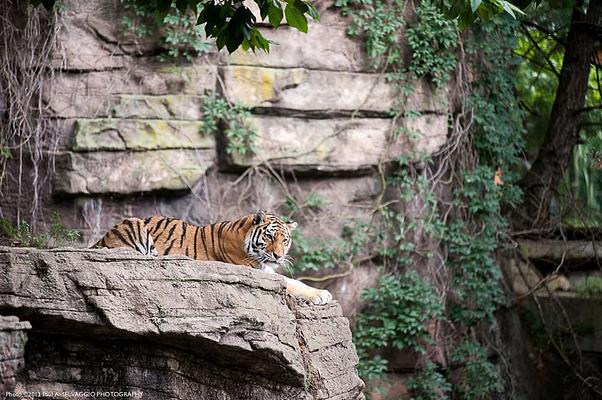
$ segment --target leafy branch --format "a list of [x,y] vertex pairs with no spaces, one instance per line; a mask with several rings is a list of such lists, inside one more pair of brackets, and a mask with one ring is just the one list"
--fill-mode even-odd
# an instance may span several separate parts
[[[197,25],[205,24],[205,33],[208,38],[215,38],[217,49],[225,48],[231,53],[241,47],[246,50],[262,50],[268,52],[270,47],[270,41],[265,38],[257,28],[258,20],[248,7],[244,5],[242,0],[135,0],[136,4],[148,10],[155,15],[160,24],[162,24],[174,6],[184,15],[190,11],[195,15]],[[308,17],[316,21],[320,18],[318,11],[309,0],[254,0],[259,9],[261,21],[267,21],[272,27],[278,27],[285,20],[288,25],[304,33],[308,32]],[[43,5],[47,10],[51,10],[58,0],[30,0],[31,4],[35,6]]]

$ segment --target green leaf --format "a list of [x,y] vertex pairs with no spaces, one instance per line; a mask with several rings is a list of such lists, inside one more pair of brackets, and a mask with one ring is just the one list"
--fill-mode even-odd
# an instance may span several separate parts
[[251,34],[256,42],[258,43],[257,47],[268,52],[269,52],[269,48],[270,42],[262,36],[260,32],[255,28],[253,27],[251,30]]
[[473,13],[467,8],[465,8],[459,16],[458,21],[458,26],[461,31],[462,31],[466,28],[473,25],[475,17]]
[[509,8],[509,3],[505,1],[502,1],[501,4],[504,10],[514,18],[516,19],[516,14],[515,16],[514,12],[510,6]]
[[295,0],[291,2],[288,3],[291,4],[302,14],[308,12],[309,8],[307,4],[304,1],[300,0]]
[[227,26],[228,31],[225,43],[226,47],[230,53],[234,52],[242,43],[246,39],[247,41],[251,40],[251,28],[255,22],[255,17],[246,6],[240,6],[235,12]]
[[520,15],[525,15],[525,13],[519,8],[512,4],[507,1],[502,1],[502,6],[504,10],[515,18],[516,18],[515,13],[519,14]]
[[302,32],[307,33],[308,27],[307,20],[305,16],[294,6],[293,7],[290,3],[286,5],[285,11],[285,15],[287,20],[288,25],[297,29]]
[[249,41],[245,39],[242,43],[241,46],[243,49],[243,50],[248,51],[251,47],[251,45]]
[[283,17],[283,13],[280,5],[279,3],[277,7],[271,6],[269,10],[268,15],[269,21],[272,26],[277,27],[279,26],[281,22]]
[[197,21],[197,24],[201,24],[205,23],[205,32],[208,37],[216,37],[218,33],[225,24],[225,19],[220,17],[220,8],[212,2],[205,4],[201,12]]
[[472,12],[475,12],[479,7],[482,1],[483,0],[471,0],[470,3]]
[[259,7],[261,20],[265,20],[268,15],[269,11],[271,7],[271,0],[255,0],[255,2],[258,6]]
[[460,16],[460,15],[464,9],[464,3],[459,1],[453,1],[451,5],[445,12],[445,16],[449,19],[454,19]]
[[319,21],[320,19],[320,15],[317,9],[308,1],[306,1],[305,4],[307,5],[308,9],[308,13],[313,20],[315,21]]
[[227,33],[225,28],[223,28],[215,35],[216,39],[216,45],[218,49],[222,49],[225,45],[227,36]]
[[487,22],[491,20],[495,15],[495,12],[488,6],[482,6],[484,7],[480,7],[477,11],[477,15],[480,17],[483,22]]

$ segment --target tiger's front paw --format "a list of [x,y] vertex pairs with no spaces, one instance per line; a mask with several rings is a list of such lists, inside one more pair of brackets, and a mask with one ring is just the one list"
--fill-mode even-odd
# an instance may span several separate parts
[[306,299],[310,302],[315,305],[323,305],[329,303],[333,298],[331,293],[327,290],[323,290],[315,289],[314,293],[313,293]]

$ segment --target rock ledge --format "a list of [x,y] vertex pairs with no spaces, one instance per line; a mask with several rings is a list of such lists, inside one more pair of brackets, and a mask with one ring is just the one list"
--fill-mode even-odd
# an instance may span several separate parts
[[24,358],[26,366],[16,378],[16,391],[56,393],[95,391],[139,392],[146,399],[363,399],[363,384],[356,372],[357,357],[347,319],[342,317],[339,305],[335,303],[320,307],[304,305],[285,295],[285,283],[280,277],[217,262],[200,263],[184,257],[151,258],[126,250],[92,250],[70,249],[42,250],[0,247],[0,312],[32,323]]

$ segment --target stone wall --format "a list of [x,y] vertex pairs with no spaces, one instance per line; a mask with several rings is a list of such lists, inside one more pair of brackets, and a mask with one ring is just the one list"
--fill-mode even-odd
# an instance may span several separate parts
[[[360,42],[346,36],[347,22],[330,0],[315,2],[322,15],[320,23],[310,23],[308,35],[285,26],[278,29],[260,28],[266,37],[275,42],[269,54],[238,51],[231,55],[215,52],[193,60],[164,63],[157,61],[155,42],[130,37],[121,30],[122,9],[118,0],[64,1],[58,49],[52,61],[61,72],[46,82],[43,99],[48,108],[47,116],[59,139],[52,178],[45,187],[44,200],[35,222],[42,227],[53,209],[63,213],[66,225],[82,230],[82,247],[94,243],[108,228],[129,216],[167,215],[202,224],[243,215],[259,208],[284,213],[287,196],[303,199],[312,192],[324,198],[324,205],[318,210],[296,216],[305,235],[338,238],[344,224],[353,219],[368,221],[372,216],[372,205],[381,190],[377,166],[404,156],[434,152],[445,142],[447,131],[446,91],[435,92],[426,81],[413,82],[415,90],[405,103],[406,109],[420,112],[420,116],[393,120],[389,112],[399,96],[381,74],[368,70]],[[257,131],[256,155],[224,154],[223,138],[206,133],[202,120],[202,100],[205,93],[217,93],[228,100],[252,107],[252,122]],[[337,298],[343,298],[344,312],[351,314],[357,305],[357,292],[374,281],[375,270],[357,268],[351,276],[331,287]],[[8,188],[0,199],[1,215],[14,220],[18,203],[23,210],[30,204],[26,194]],[[421,133],[413,140],[414,135],[393,135],[397,127]]]

